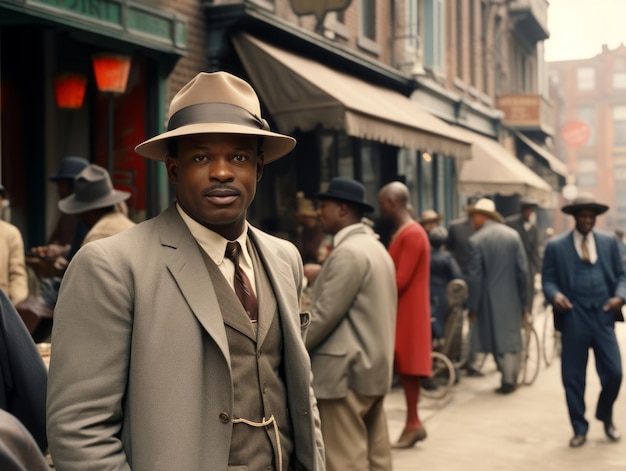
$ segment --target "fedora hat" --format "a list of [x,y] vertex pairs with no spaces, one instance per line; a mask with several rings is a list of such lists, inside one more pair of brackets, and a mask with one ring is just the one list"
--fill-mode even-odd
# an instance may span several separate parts
[[63,158],[60,162],[55,174],[49,177],[49,180],[55,182],[61,180],[72,180],[86,167],[91,163],[88,160],[82,157],[72,156]]
[[291,137],[270,131],[267,121],[261,117],[260,102],[254,89],[244,80],[225,72],[216,72],[212,73],[200,72],[175,95],[170,104],[167,131],[136,146],[135,151],[144,157],[156,160],[165,160],[168,153],[167,140],[171,138],[194,134],[215,133],[254,135],[263,137],[262,149],[266,163],[276,160],[291,151],[295,146],[296,140]]
[[364,211],[369,212],[375,211],[374,210],[373,206],[365,202],[365,187],[358,181],[342,177],[336,177],[330,181],[328,188],[325,192],[320,192],[316,195],[319,200],[328,199],[351,203],[361,207]]
[[581,193],[571,203],[562,207],[562,213],[573,215],[577,213],[578,211],[586,209],[594,211],[597,215],[602,214],[610,208],[606,205],[596,202],[594,196],[589,193]]
[[296,195],[297,199],[297,209],[294,216],[309,217],[317,217],[317,212],[314,206],[313,201],[305,197],[303,192],[299,191]]
[[529,196],[525,196],[521,198],[519,203],[521,208],[536,208],[540,205],[539,204],[537,200]]
[[422,212],[419,222],[423,224],[430,222],[438,222],[442,220],[443,216],[438,214],[437,212],[431,209],[427,209]]
[[485,198],[481,198],[473,205],[467,208],[467,211],[470,215],[476,213],[483,214],[487,216],[491,219],[498,222],[504,222],[504,218],[495,209],[495,204],[492,199]]
[[79,214],[90,210],[109,207],[128,199],[132,195],[128,192],[114,189],[109,174],[107,170],[95,164],[91,164],[78,174],[74,180],[74,192],[66,198],[61,199],[58,203],[58,208],[63,212],[69,214]]

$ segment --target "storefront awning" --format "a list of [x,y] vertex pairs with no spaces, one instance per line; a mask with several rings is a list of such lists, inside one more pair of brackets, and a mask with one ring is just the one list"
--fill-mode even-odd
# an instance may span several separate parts
[[566,164],[531,139],[515,129],[510,129],[514,134],[518,138],[536,154],[545,161],[547,166],[555,173],[562,177],[567,178],[568,170]]
[[296,129],[306,132],[314,129],[320,124],[326,129],[344,130],[349,135],[356,137],[403,147],[461,158],[469,158],[471,144],[450,125],[424,110],[409,98],[395,91],[370,84],[355,77],[333,70],[322,64],[271,45],[244,33],[240,33],[233,36],[233,42],[245,68],[281,132],[289,133]]
[[472,158],[461,163],[458,179],[458,190],[469,195],[478,194],[498,194],[506,196],[517,194],[524,196],[530,196],[536,199],[542,204],[547,204],[551,199],[552,190],[549,184],[526,166],[497,141],[465,129],[456,127],[456,131],[460,132],[472,141]]

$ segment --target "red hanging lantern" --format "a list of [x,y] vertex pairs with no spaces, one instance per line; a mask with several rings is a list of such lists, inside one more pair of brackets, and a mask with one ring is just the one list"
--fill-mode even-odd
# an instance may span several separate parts
[[55,77],[54,81],[55,97],[58,108],[74,109],[78,109],[82,107],[86,88],[86,77],[76,74],[67,73]]
[[131,58],[127,56],[115,54],[99,54],[92,57],[92,62],[98,90],[101,92],[120,93],[125,93],[131,64]]

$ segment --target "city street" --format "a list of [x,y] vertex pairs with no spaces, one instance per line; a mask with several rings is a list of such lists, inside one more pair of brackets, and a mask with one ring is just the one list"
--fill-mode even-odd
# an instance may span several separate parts
[[[425,399],[420,402],[420,413],[428,433],[428,438],[411,449],[393,451],[394,471],[422,470],[471,471],[507,471],[596,470],[601,471],[626,470],[626,437],[617,443],[611,443],[605,436],[601,423],[594,418],[595,406],[600,387],[593,357],[590,353],[586,398],[587,414],[590,426],[586,445],[577,449],[569,448],[568,443],[573,434],[569,421],[560,376],[560,359],[555,360],[547,369],[542,359],[538,378],[533,385],[520,387],[512,394],[504,396],[493,393],[501,378],[490,356],[483,368],[484,377],[463,377],[451,396],[440,402]],[[405,415],[404,397],[401,388],[395,388],[386,399],[386,403],[391,441],[395,441],[402,431]],[[626,394],[623,387],[614,411],[614,422],[622,433],[626,432]],[[619,322],[616,327],[622,354],[622,363],[626,365],[626,326]],[[536,316],[534,323],[540,335],[544,320],[543,315]]]

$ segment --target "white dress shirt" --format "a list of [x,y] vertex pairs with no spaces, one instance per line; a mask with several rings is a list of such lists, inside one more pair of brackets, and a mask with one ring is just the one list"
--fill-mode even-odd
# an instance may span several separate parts
[[[589,253],[590,259],[590,263],[595,264],[597,260],[597,252],[596,248],[595,239],[591,230],[587,236],[587,245]],[[575,248],[580,258],[582,258],[582,251],[581,246],[584,235],[577,230],[573,231],[574,242]]]

